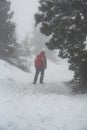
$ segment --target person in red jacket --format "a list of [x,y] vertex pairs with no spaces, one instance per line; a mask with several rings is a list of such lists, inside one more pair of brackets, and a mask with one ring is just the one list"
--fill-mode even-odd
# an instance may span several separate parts
[[39,52],[41,53],[37,55],[34,62],[35,68],[36,70],[34,78],[33,84],[36,84],[38,78],[39,72],[41,74],[40,77],[39,83],[40,82],[42,85],[43,83],[44,75],[44,71],[47,67],[47,62],[46,58],[45,53],[43,50],[42,52]]

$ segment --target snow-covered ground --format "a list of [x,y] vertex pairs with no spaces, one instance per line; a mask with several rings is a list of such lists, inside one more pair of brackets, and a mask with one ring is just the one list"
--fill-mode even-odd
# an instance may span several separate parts
[[87,130],[87,96],[86,94],[80,95],[75,95],[71,94],[71,90],[61,82],[66,81],[72,78],[72,73],[68,71],[67,70],[67,65],[63,64],[55,64],[49,61],[48,69],[46,70],[45,75],[45,84],[41,85],[37,83],[37,85],[32,85],[32,81],[34,76],[34,69],[32,69],[32,73],[30,74],[24,72],[20,70],[15,67],[10,65],[4,61],[0,60],[0,130]]

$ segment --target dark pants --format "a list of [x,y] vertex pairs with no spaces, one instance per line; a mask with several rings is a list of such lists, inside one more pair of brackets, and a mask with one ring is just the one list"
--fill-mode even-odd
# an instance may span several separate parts
[[36,73],[35,74],[33,83],[36,84],[39,74],[40,72],[40,78],[39,82],[42,83],[43,83],[44,73],[44,68],[36,68]]

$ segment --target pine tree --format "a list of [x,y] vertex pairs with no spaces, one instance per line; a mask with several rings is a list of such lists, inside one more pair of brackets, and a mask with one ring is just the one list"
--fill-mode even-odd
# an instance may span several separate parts
[[13,12],[10,11],[10,2],[6,0],[0,0],[0,58],[5,59],[9,58],[7,57],[12,57],[14,55],[15,47],[16,38],[15,31],[15,25],[11,20],[13,16]]
[[26,72],[30,72],[30,68],[32,63],[31,61],[32,57],[31,51],[30,48],[31,50],[29,40],[29,38],[27,34],[23,41],[19,44],[17,44],[17,46],[16,53],[14,54],[16,54],[13,60],[11,60],[12,65],[13,64],[19,68]]
[[[40,24],[40,31],[47,36],[51,36],[50,40],[46,44],[48,48],[52,50],[55,49],[59,49],[59,56],[63,58],[68,58],[68,62],[70,63],[70,69],[74,71],[75,72],[74,79],[79,80],[80,80],[80,65],[81,61],[83,58],[85,47],[84,41],[86,40],[87,32],[87,1],[85,0],[40,0],[39,12],[36,15],[35,13],[35,17],[36,25]],[[86,52],[87,54],[87,51]]]
[[31,50],[30,45],[31,47],[30,43],[28,33],[21,44],[22,53],[21,51],[22,56],[27,57],[25,58],[29,57],[27,58],[31,57],[31,52],[30,48]]

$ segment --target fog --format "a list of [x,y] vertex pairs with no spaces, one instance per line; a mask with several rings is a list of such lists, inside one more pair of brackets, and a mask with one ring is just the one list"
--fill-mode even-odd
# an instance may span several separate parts
[[17,38],[19,41],[20,41],[24,39],[27,33],[28,33],[29,37],[32,37],[32,33],[34,24],[34,15],[37,11],[38,7],[38,0],[32,0],[34,1],[28,0],[10,0],[11,2],[11,10],[14,11],[14,15],[13,20],[16,24],[17,28],[16,26]]
[[[22,40],[23,41],[26,36],[28,35],[30,41],[29,41],[31,44],[31,49],[33,45],[34,47],[35,48],[33,53],[36,54],[40,51],[41,51],[41,49],[45,48],[45,51],[48,59],[51,59],[53,61],[57,60],[55,61],[59,63],[62,61],[60,60],[62,59],[58,58],[58,52],[57,50],[55,51],[56,50],[52,51],[48,50],[46,46],[45,45],[45,41],[48,40],[44,38],[46,37],[40,33],[38,29],[35,29],[34,24],[35,24],[34,15],[37,11],[38,13],[39,0],[32,0],[34,1],[28,0],[10,0],[11,2],[11,10],[14,11],[14,15],[13,20],[16,24],[16,28],[17,38],[20,44]],[[66,69],[67,67],[67,63],[66,65],[65,63]],[[67,68],[67,73],[69,70]],[[64,62],[62,63],[63,65],[64,63]],[[66,63],[66,59],[65,62]]]
[[46,45],[45,47],[45,41],[46,43],[47,39],[44,35],[41,34],[39,30],[34,27],[35,23],[34,16],[35,13],[39,11],[38,10],[39,0],[35,0],[31,2],[30,0],[10,0],[11,2],[11,10],[14,11],[13,21],[16,23],[16,30],[18,42],[21,43],[24,38],[28,35],[29,39],[29,41],[31,44],[31,49],[33,45],[34,47],[35,48],[33,53],[36,54],[40,51],[41,51],[41,49],[45,48],[45,50],[48,58],[49,57],[50,59],[50,56],[52,60],[55,60],[54,53],[56,52],[53,52],[47,49]]

